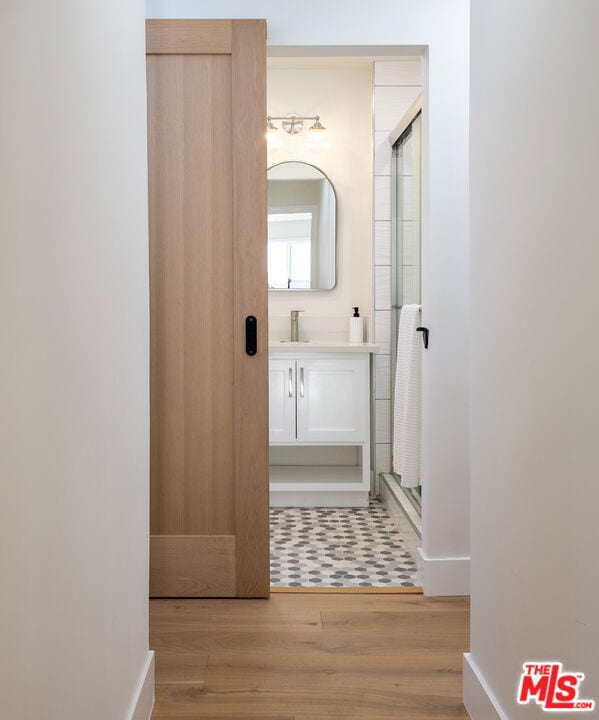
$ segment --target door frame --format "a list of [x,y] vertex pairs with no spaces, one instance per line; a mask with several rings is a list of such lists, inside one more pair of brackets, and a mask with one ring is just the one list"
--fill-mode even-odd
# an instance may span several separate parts
[[[422,64],[422,81],[418,112],[423,112],[422,136],[421,177],[423,200],[421,211],[421,286],[423,306],[428,306],[429,284],[429,271],[430,207],[424,192],[429,186],[430,167],[429,148],[429,82],[428,45],[403,44],[391,45],[372,44],[368,45],[338,45],[333,43],[317,45],[283,44],[267,45],[267,57],[286,58],[300,58],[304,57],[319,58],[344,58],[366,57],[372,60],[395,60],[399,58],[418,57]],[[428,399],[430,383],[430,373],[426,355],[423,355],[421,382],[423,395],[421,411],[422,435],[422,473],[426,474],[429,464],[428,459],[430,451],[429,440],[429,429],[430,419]],[[370,422],[370,443],[371,489],[378,495],[379,485],[376,464],[376,400],[373,390],[374,361],[371,368]],[[428,497],[424,492],[421,509],[422,515],[422,545],[426,545],[427,525],[424,519],[428,514]],[[372,308],[375,313],[375,268],[373,259],[372,274]],[[423,568],[423,587],[430,565],[425,564]],[[373,209],[373,250],[374,254],[374,207]],[[374,167],[373,169],[373,199],[374,197]],[[304,588],[296,588],[294,592],[301,592]],[[331,593],[345,589],[331,589]]]

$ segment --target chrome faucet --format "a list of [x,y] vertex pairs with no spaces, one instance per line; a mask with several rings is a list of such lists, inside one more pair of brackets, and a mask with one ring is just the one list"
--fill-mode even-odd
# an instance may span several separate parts
[[304,311],[302,310],[291,310],[290,342],[299,342],[299,313]]

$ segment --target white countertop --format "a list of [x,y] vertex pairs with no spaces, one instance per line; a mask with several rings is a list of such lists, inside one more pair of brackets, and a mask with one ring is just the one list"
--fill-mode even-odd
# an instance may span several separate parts
[[298,342],[282,341],[271,341],[269,343],[269,352],[290,352],[345,353],[374,353],[379,349],[378,345],[371,343],[357,343],[341,342],[319,341]]

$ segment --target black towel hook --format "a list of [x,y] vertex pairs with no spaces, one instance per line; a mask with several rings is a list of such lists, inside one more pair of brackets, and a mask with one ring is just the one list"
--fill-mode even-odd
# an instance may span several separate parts
[[422,337],[425,350],[426,349],[428,349],[429,341],[429,329],[426,327],[417,327],[416,330],[418,332],[422,332]]

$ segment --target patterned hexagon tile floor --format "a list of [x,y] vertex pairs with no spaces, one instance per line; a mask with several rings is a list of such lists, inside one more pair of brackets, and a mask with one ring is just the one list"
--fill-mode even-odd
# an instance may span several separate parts
[[277,587],[412,587],[417,585],[417,571],[414,548],[410,548],[380,500],[371,500],[368,508],[271,508],[271,585]]

